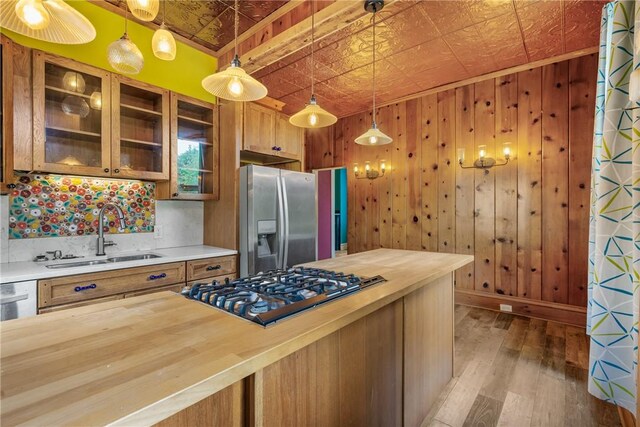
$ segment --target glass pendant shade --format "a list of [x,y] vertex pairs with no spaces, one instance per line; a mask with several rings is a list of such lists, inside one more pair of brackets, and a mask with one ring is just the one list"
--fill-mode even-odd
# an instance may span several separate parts
[[0,0],[0,27],[28,37],[44,41],[61,44],[85,44],[96,38],[96,30],[89,20],[82,14],[62,0]]
[[86,118],[89,114],[90,110],[89,106],[85,100],[82,97],[70,95],[65,97],[62,102],[61,107],[63,112],[68,115],[73,115],[78,116],[82,118]]
[[152,21],[157,16],[159,9],[159,0],[127,0],[127,4],[132,14],[137,18],[143,21]]
[[68,91],[80,93],[84,93],[85,89],[85,80],[81,74],[73,71],[69,71],[64,74],[63,79],[63,87]]
[[329,126],[337,122],[337,117],[320,107],[317,103],[315,97],[312,97],[310,103],[302,110],[290,117],[289,122],[294,126],[306,128],[319,128]]
[[108,46],[108,61],[113,68],[118,71],[125,74],[138,74],[144,66],[144,59],[140,50],[128,37],[126,33],[120,38]]
[[384,145],[391,143],[393,139],[382,132],[378,129],[376,123],[373,123],[372,127],[366,132],[354,140],[359,145],[373,146]]
[[170,61],[174,60],[176,56],[176,43],[172,34],[166,28],[163,23],[160,28],[155,31],[152,40],[152,49],[155,56],[161,60]]
[[90,99],[90,107],[96,110],[101,110],[102,104],[102,99],[101,92],[97,91],[95,91],[91,94]]
[[224,99],[234,101],[254,101],[264,98],[268,92],[266,87],[261,83],[245,72],[240,66],[238,58],[236,57],[229,68],[208,76],[203,79],[202,84],[203,88],[215,96]]

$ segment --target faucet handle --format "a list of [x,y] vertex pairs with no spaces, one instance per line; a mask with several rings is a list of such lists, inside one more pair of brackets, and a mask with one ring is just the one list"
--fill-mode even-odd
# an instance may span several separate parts
[[53,251],[46,251],[47,254],[53,255],[53,260],[61,259],[62,257],[62,251],[60,250],[55,250]]
[[114,246],[118,246],[116,245],[118,244],[113,241],[104,241],[104,247]]

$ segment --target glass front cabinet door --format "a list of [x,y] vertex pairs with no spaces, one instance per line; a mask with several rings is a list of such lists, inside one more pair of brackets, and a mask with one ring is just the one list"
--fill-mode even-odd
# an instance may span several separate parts
[[158,198],[166,198],[188,200],[205,200],[218,199],[219,190],[218,161],[219,152],[218,139],[218,111],[215,105],[177,94],[171,92],[171,170],[169,183],[158,184]]
[[100,176],[111,176],[110,144],[111,138],[109,99],[110,95],[110,74],[106,71],[34,50],[33,64],[33,169],[64,174]]
[[169,91],[134,81],[125,77],[112,75],[112,130],[113,134],[112,149],[112,156],[113,176],[117,177],[150,180],[169,180],[169,108],[170,104]]

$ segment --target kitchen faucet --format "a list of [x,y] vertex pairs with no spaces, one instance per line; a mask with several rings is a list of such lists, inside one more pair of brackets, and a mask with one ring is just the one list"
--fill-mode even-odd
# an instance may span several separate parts
[[121,228],[124,228],[125,224],[124,217],[124,212],[118,205],[110,203],[106,203],[101,209],[99,213],[98,224],[97,252],[96,255],[99,256],[105,256],[104,248],[108,246],[114,246],[117,244],[112,241],[105,241],[104,236],[104,214],[107,209],[112,208],[116,211],[118,221]]

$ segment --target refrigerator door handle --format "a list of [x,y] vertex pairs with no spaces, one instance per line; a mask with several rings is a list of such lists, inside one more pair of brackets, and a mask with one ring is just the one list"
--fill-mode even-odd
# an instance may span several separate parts
[[282,185],[280,175],[276,179],[276,185],[277,203],[278,215],[277,228],[278,236],[277,259],[276,257],[277,268],[283,268],[284,255],[285,235],[285,215],[283,197]]
[[284,216],[284,242],[283,259],[282,268],[287,268],[289,243],[289,211],[287,189],[286,185],[286,181],[284,177],[280,176],[279,178],[281,181],[281,187],[283,204]]

